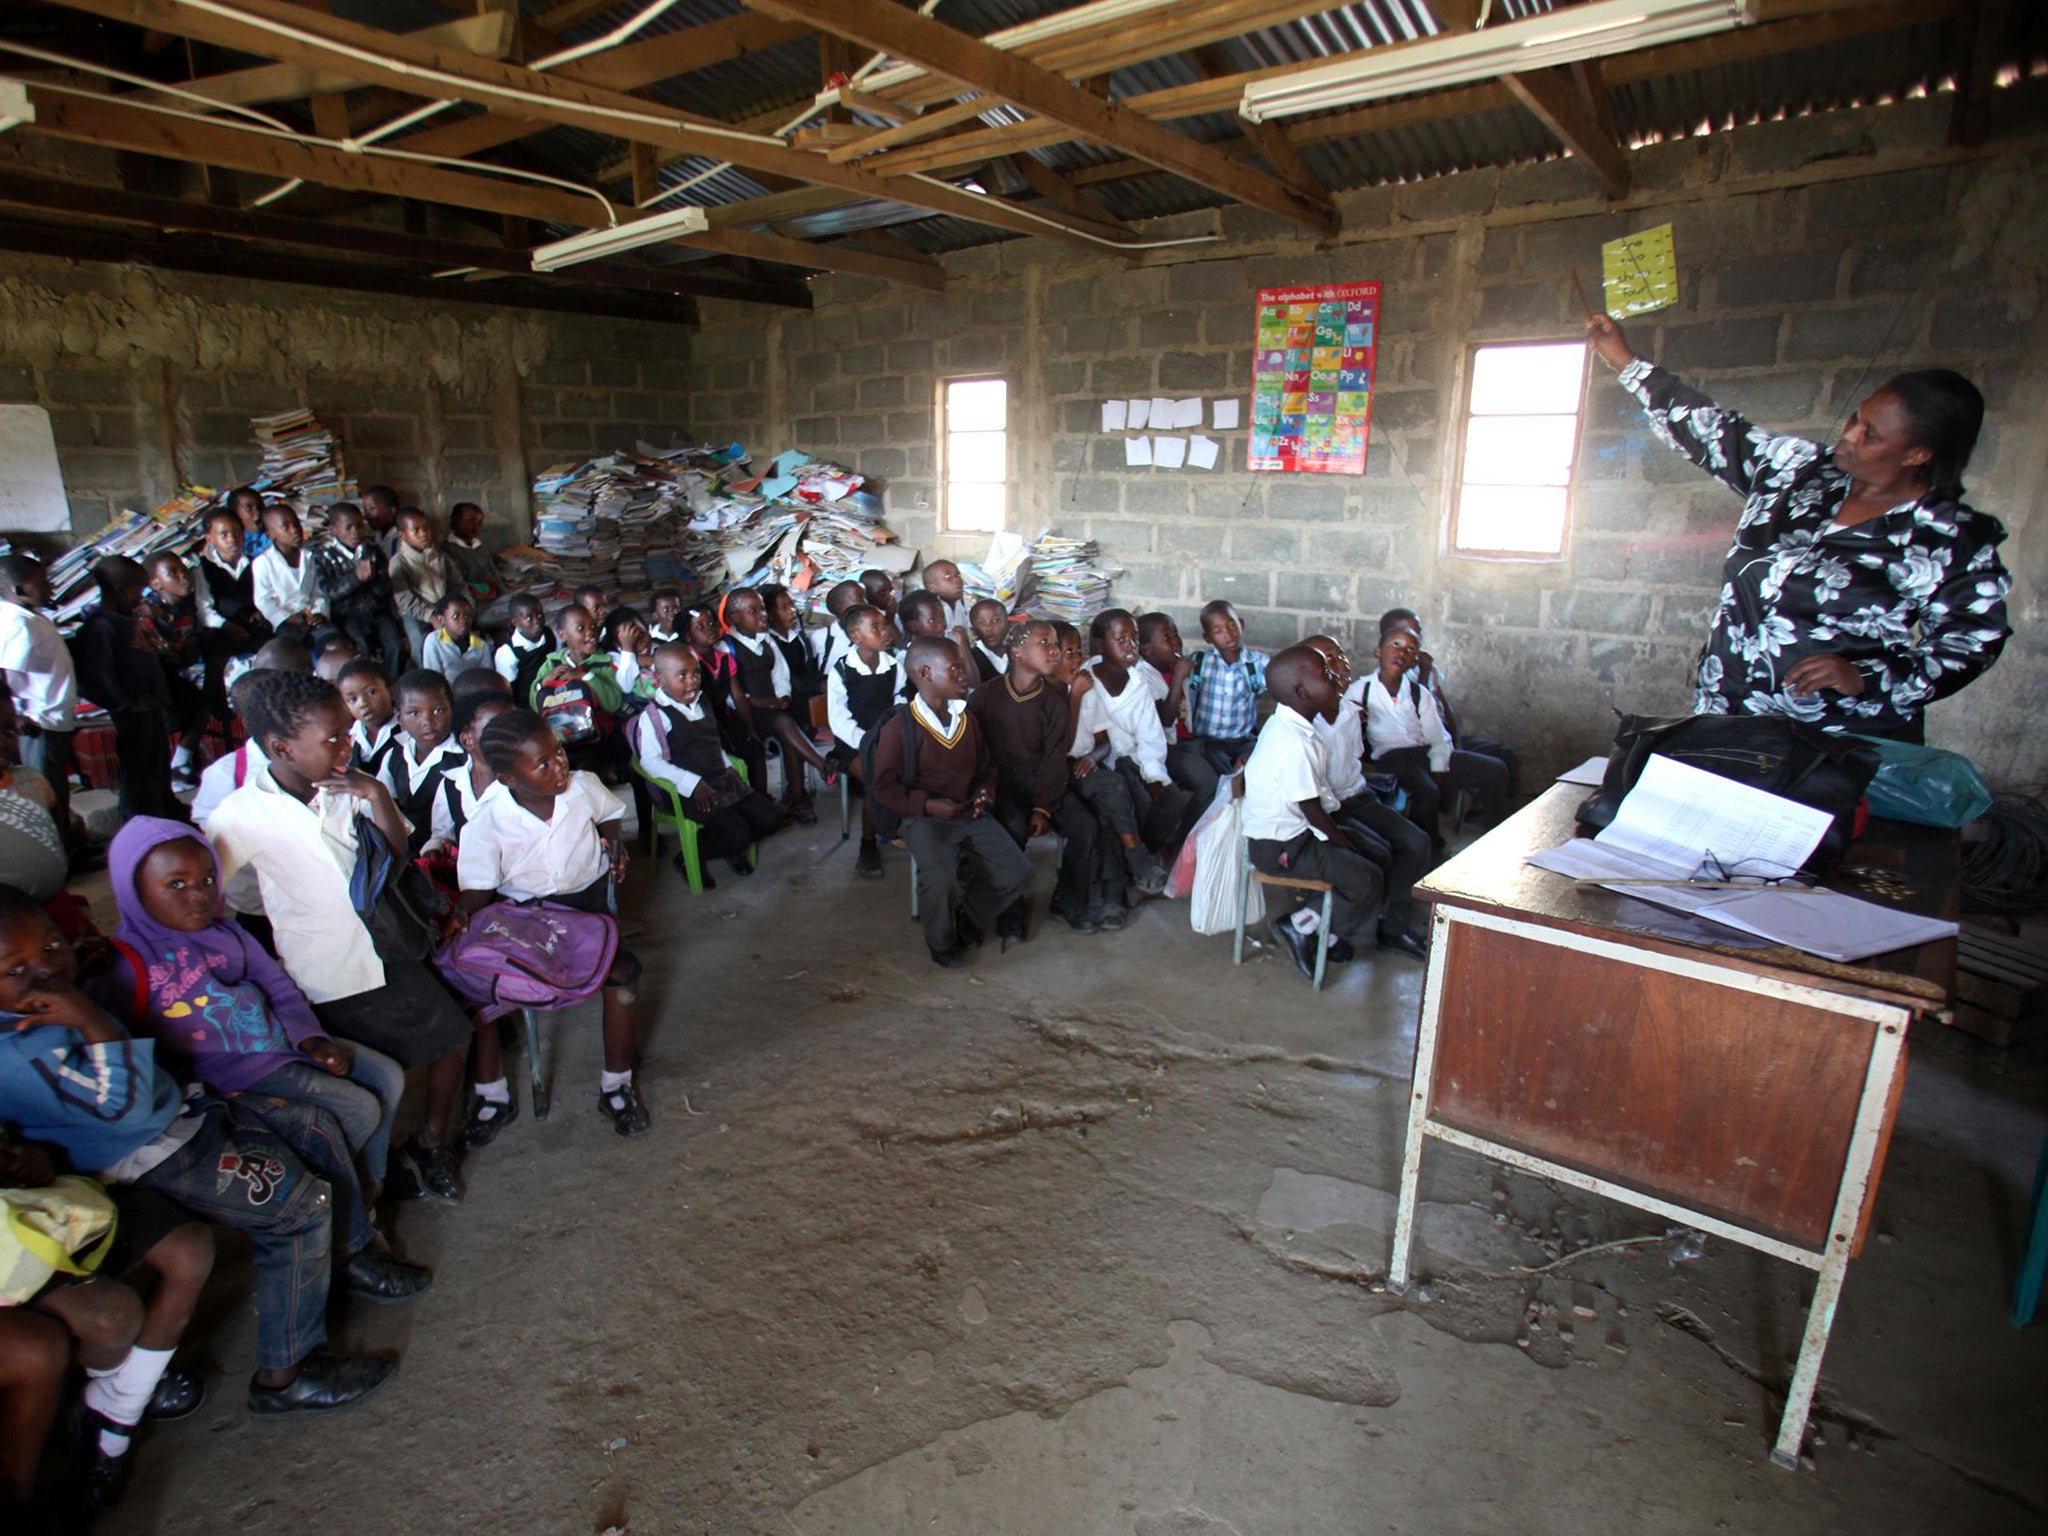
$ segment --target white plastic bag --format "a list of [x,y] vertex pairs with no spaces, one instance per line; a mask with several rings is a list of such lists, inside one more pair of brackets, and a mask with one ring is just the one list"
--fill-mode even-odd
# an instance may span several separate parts
[[[1233,780],[1225,777],[1215,801],[1190,834],[1188,841],[1195,849],[1195,867],[1189,907],[1191,928],[1199,934],[1214,935],[1234,930],[1238,884],[1240,877],[1239,802],[1232,792]],[[1247,923],[1264,914],[1263,891],[1253,882],[1247,894]]]

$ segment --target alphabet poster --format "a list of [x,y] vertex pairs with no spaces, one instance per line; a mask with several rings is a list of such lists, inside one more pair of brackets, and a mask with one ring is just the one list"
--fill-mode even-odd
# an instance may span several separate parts
[[1247,470],[1347,474],[1364,473],[1376,349],[1378,282],[1258,290],[1252,421]]

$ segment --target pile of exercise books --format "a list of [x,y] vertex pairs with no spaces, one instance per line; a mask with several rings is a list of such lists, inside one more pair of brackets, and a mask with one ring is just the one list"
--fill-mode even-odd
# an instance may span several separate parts
[[1027,544],[1015,534],[993,535],[987,556],[980,562],[959,562],[966,591],[978,598],[995,598],[1013,613],[1027,610],[1035,616],[1084,624],[1110,603],[1111,585],[1117,571],[1099,565],[1099,548],[1094,542],[1064,538],[1047,529]]
[[534,529],[530,543],[500,552],[506,589],[531,592],[549,605],[569,601],[578,587],[591,583],[607,590],[617,604],[645,608],[653,589],[674,586],[690,600],[707,600],[728,587],[781,581],[797,594],[800,607],[818,606],[829,586],[878,561],[901,564],[901,551],[882,552],[896,538],[883,523],[880,501],[854,472],[792,451],[779,456],[766,474],[757,473],[742,445],[656,450],[643,443],[635,449],[550,468],[533,481]]
[[252,418],[252,428],[261,452],[259,471],[250,483],[264,493],[266,502],[289,501],[304,518],[312,507],[353,498],[357,487],[345,474],[341,451],[332,430],[315,418],[311,411],[302,407],[272,415]]

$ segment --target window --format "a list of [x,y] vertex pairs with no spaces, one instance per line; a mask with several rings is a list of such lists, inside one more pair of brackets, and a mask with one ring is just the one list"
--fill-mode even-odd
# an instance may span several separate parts
[[941,433],[942,531],[950,533],[994,533],[1006,526],[1008,469],[1007,456],[1007,384],[1002,378],[953,379],[942,383],[940,407]]
[[1584,342],[1482,346],[1473,353],[1456,499],[1451,516],[1452,553],[1530,558],[1552,558],[1563,554],[1568,518],[1568,493],[1574,467],[1588,347]]

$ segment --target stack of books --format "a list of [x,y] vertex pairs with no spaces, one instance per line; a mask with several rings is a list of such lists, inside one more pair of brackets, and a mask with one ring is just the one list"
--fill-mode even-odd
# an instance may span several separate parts
[[348,478],[334,433],[304,407],[252,419],[252,429],[262,455],[259,470],[251,484],[264,493],[266,502],[287,501],[304,518],[317,506],[352,498],[356,493],[355,483]]

